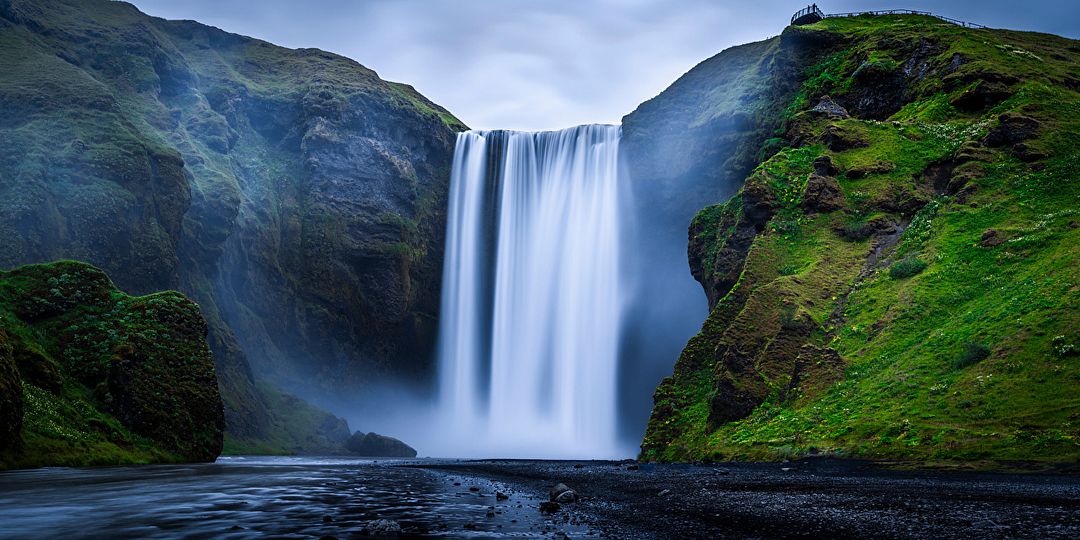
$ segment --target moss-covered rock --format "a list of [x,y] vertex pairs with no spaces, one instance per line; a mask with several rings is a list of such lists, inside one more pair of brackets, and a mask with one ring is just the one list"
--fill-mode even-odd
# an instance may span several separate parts
[[208,329],[196,303],[173,291],[133,297],[120,292],[101,270],[81,262],[63,261],[55,263],[26,266],[0,273],[0,382],[3,415],[0,429],[11,434],[2,462],[5,467],[20,466],[105,464],[170,461],[213,461],[222,451],[224,413],[207,336]]
[[[711,313],[658,390],[641,454],[648,459],[777,459],[822,451],[845,456],[931,460],[964,459],[1073,461],[1080,458],[1080,364],[1075,354],[1055,354],[1054,340],[1072,352],[1080,290],[1075,263],[1080,244],[1075,218],[1080,201],[1080,95],[1075,84],[1078,42],[1054,36],[1006,31],[966,29],[922,16],[863,17],[827,20],[797,29],[798,34],[819,34],[799,90],[766,107],[785,111],[775,141],[732,200],[700,211],[691,225],[690,262],[710,301]],[[826,98],[851,114],[824,114],[809,107]],[[683,105],[708,110],[708,99]]]
[[23,388],[19,373],[12,356],[12,347],[7,332],[0,327],[0,452],[21,447],[22,441],[21,435],[23,412]]

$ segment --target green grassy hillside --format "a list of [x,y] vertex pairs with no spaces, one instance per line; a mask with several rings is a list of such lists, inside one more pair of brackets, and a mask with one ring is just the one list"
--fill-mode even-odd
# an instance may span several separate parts
[[775,459],[814,454],[921,460],[1078,460],[1080,450],[1080,221],[1080,43],[1055,36],[1012,31],[964,29],[926,16],[885,16],[826,20],[808,27],[789,28],[784,35],[815,35],[815,41],[832,43],[804,66],[802,86],[787,103],[773,139],[763,142],[763,159],[734,198],[699,212],[690,228],[693,272],[710,294],[711,314],[658,389],[641,456],[649,460]]

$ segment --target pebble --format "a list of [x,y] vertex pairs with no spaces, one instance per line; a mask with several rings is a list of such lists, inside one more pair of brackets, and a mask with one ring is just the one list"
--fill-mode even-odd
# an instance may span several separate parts
[[371,536],[394,537],[400,534],[402,529],[399,523],[390,519],[378,519],[369,523],[367,528]]

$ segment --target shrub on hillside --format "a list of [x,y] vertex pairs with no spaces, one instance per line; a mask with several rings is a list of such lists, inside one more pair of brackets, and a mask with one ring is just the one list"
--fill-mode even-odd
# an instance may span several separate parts
[[890,266],[889,271],[890,277],[894,279],[903,279],[911,277],[920,273],[927,268],[927,263],[915,258],[908,258],[897,262]]
[[991,350],[987,345],[973,341],[965,343],[963,352],[954,362],[955,369],[962,369],[975,364],[989,357]]

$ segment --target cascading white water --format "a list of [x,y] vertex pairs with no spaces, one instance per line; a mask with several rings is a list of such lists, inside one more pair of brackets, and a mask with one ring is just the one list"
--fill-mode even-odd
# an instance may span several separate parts
[[555,132],[469,131],[458,135],[451,180],[439,346],[440,409],[452,434],[440,443],[443,454],[464,456],[495,455],[513,457],[616,457],[616,390],[620,311],[618,275],[618,126],[586,125]]

